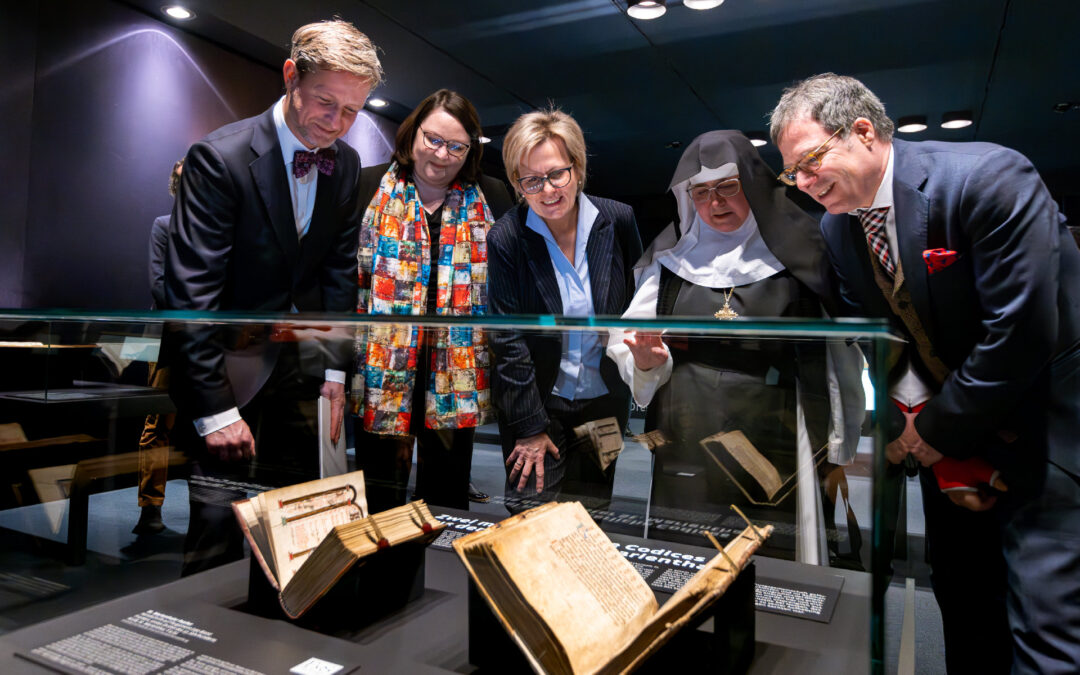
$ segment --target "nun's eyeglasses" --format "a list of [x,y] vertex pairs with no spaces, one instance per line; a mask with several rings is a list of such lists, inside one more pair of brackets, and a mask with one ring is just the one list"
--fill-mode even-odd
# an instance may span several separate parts
[[741,188],[740,179],[734,178],[719,183],[711,187],[706,184],[699,185],[688,188],[687,191],[695,203],[707,203],[713,200],[713,193],[715,193],[715,198],[728,198],[736,196],[739,192]]
[[777,177],[784,184],[790,186],[795,186],[797,182],[797,175],[799,171],[814,174],[820,167],[822,157],[832,148],[825,148],[845,127],[841,127],[834,131],[832,135],[816,148],[802,156],[798,161],[790,166],[783,169]]

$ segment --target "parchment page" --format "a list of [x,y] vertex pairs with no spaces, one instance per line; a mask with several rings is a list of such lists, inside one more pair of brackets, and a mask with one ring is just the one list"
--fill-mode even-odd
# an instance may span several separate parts
[[635,636],[657,610],[657,604],[649,586],[619,552],[578,502],[560,504],[517,527],[504,530],[491,538],[492,546],[499,563],[517,586],[522,596],[541,615],[564,648],[576,673],[594,672]]
[[367,514],[362,471],[348,474],[286,487],[260,494],[258,498],[263,511],[280,587],[284,588],[309,555],[335,526],[358,520]]

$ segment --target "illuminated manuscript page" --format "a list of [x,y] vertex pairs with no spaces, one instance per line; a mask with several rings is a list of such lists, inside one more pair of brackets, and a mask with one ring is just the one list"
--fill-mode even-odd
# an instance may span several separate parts
[[258,495],[261,509],[265,516],[279,587],[284,588],[309,555],[335,526],[358,520],[367,515],[367,509],[362,471],[277,489]]

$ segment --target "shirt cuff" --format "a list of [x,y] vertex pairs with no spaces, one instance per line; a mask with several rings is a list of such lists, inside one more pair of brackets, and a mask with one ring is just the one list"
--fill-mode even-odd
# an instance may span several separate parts
[[633,375],[632,390],[633,396],[638,405],[644,407],[650,403],[657,390],[669,380],[673,369],[673,360],[669,350],[665,363],[648,370],[642,370],[637,367],[631,354],[631,362],[633,366]]
[[325,381],[345,384],[346,380],[346,375],[344,371],[332,369],[325,369]]
[[216,431],[218,431],[234,423],[242,420],[238,408],[234,407],[230,409],[220,413],[196,419],[194,423],[197,432],[200,437],[204,437]]

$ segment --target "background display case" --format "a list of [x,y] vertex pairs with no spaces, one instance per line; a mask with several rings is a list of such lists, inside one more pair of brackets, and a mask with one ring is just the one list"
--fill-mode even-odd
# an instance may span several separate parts
[[[880,321],[758,321],[668,317],[652,321],[542,316],[486,317],[373,317],[362,316],[4,311],[0,316],[0,600],[0,663],[36,669],[16,654],[145,611],[171,607],[226,626],[246,601],[248,562],[238,562],[178,581],[189,518],[190,456],[178,442],[157,455],[167,475],[160,534],[132,534],[139,517],[140,436],[148,417],[174,411],[168,392],[153,385],[153,373],[176,336],[198,335],[235,352],[286,348],[319,365],[328,354],[357,353],[356,335],[417,334],[435,342],[483,333],[488,347],[476,351],[477,365],[506,363],[522,345],[560,345],[588,335],[618,345],[627,331],[661,333],[675,364],[670,379],[657,388],[647,407],[633,403],[626,422],[598,419],[563,430],[573,451],[592,463],[621,444],[606,486],[567,479],[558,495],[515,490],[506,479],[503,447],[514,447],[494,419],[476,428],[470,481],[491,499],[466,510],[431,506],[449,528],[427,555],[427,592],[378,625],[319,627],[334,638],[319,644],[342,660],[385,672],[447,672],[468,668],[465,571],[449,548],[450,540],[548,499],[579,500],[658,594],[672,593],[709,551],[704,529],[723,542],[745,527],[732,502],[757,524],[772,523],[776,532],[757,557],[756,655],[750,672],[882,672],[895,670],[901,643],[904,611],[886,611],[886,602],[903,605],[903,580],[913,573],[918,546],[910,545],[902,472],[887,469],[882,451],[884,440],[873,411],[887,405],[875,378],[897,340]],[[363,466],[366,441],[345,419],[347,467]],[[305,640],[312,627],[293,627],[277,640]],[[243,666],[242,648],[227,656]],[[406,647],[422,634],[424,649]],[[407,493],[416,487],[414,460]],[[494,400],[507,393],[495,382]],[[354,390],[364,378],[349,376]]]

